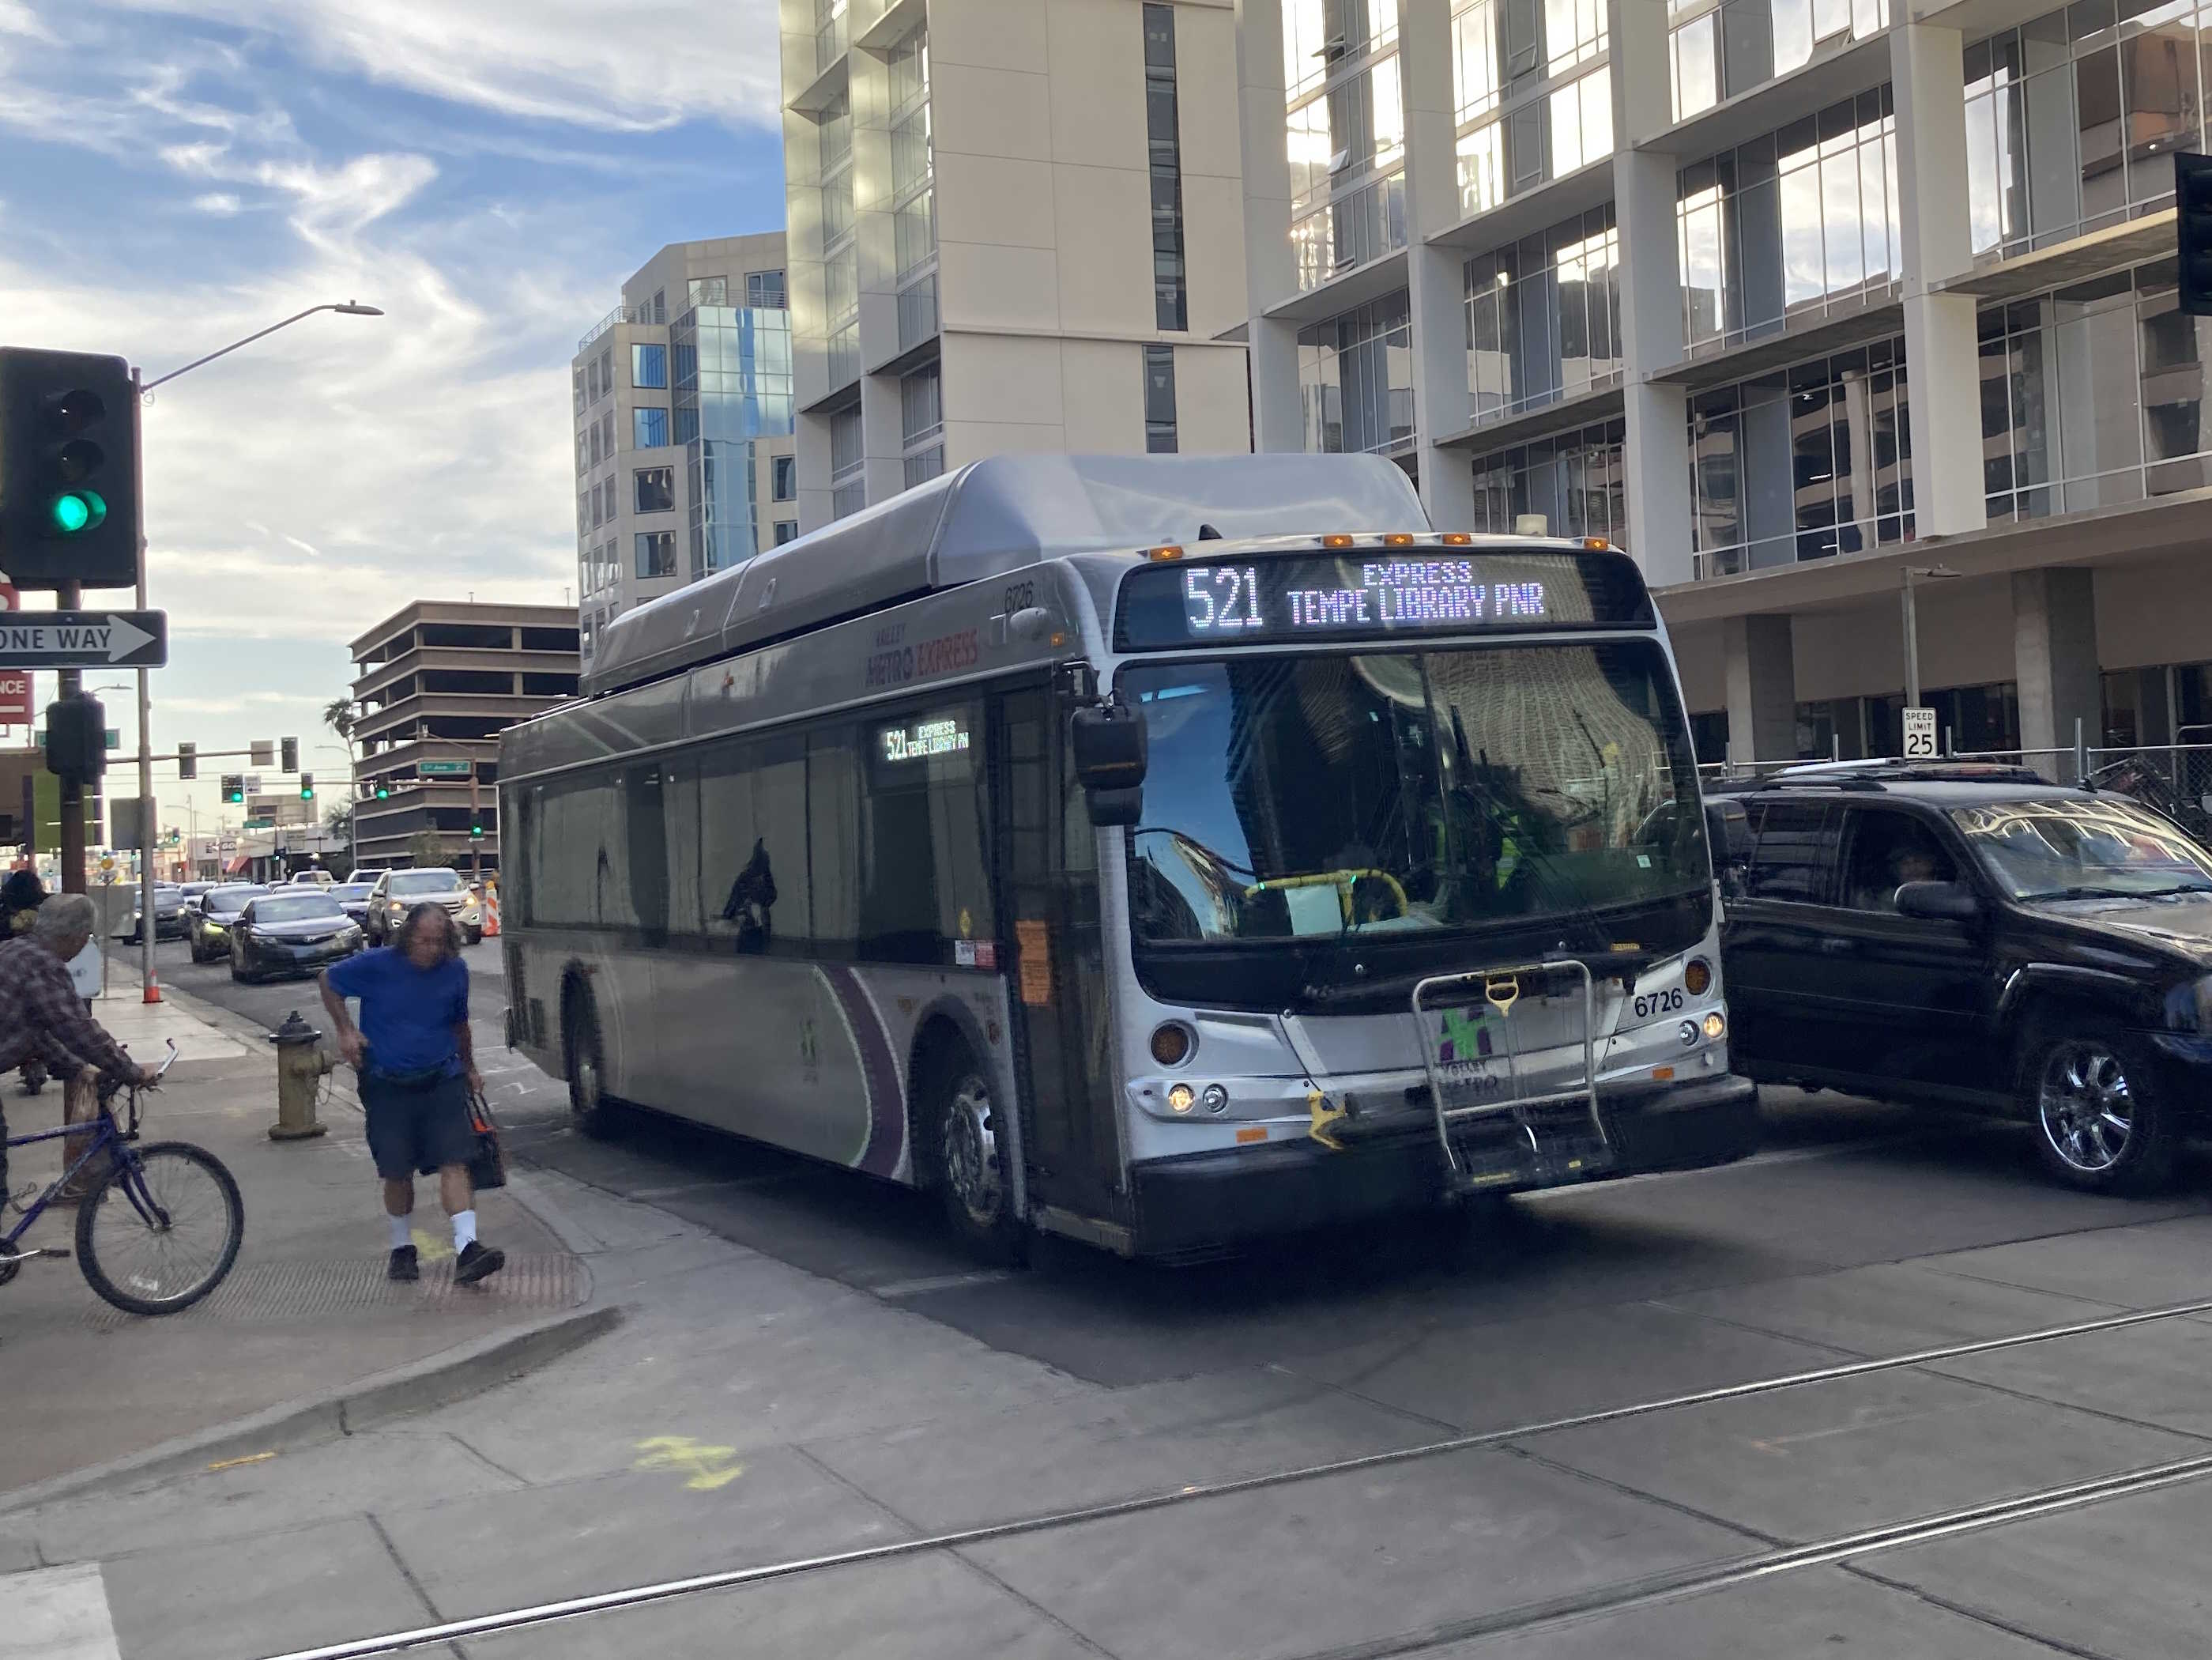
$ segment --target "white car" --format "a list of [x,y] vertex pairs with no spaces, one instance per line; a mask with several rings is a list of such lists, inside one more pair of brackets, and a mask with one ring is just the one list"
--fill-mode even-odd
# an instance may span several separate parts
[[289,879],[289,885],[325,887],[336,885],[336,879],[331,872],[319,867],[310,867],[294,873]]
[[390,870],[380,877],[369,897],[366,928],[371,940],[379,945],[389,945],[398,925],[415,905],[433,901],[443,906],[472,946],[483,939],[483,914],[477,897],[454,869],[447,868]]

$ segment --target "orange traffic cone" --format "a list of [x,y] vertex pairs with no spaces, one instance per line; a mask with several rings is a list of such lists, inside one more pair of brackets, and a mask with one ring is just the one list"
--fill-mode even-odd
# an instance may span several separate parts
[[487,890],[484,903],[484,920],[482,933],[484,938],[496,938],[501,933],[498,901],[495,890]]

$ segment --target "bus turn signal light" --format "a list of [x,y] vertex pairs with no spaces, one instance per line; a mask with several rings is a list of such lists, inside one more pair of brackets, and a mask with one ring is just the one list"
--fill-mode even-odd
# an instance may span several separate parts
[[1711,983],[1711,974],[1710,967],[1702,958],[1692,958],[1685,968],[1684,988],[1691,996],[1703,996],[1709,989]]
[[1187,1027],[1169,1021],[1157,1027],[1152,1035],[1150,1047],[1153,1059],[1162,1066],[1177,1066],[1187,1059],[1192,1048],[1191,1035]]

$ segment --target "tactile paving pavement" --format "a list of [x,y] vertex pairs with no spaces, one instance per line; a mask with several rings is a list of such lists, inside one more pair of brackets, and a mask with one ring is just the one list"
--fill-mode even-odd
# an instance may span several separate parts
[[[268,1264],[237,1270],[203,1302],[166,1320],[262,1322],[309,1319],[358,1311],[413,1309],[434,1312],[460,1307],[559,1309],[576,1306],[588,1295],[589,1279],[580,1259],[568,1254],[511,1255],[503,1270],[476,1286],[455,1286],[451,1260],[423,1262],[421,1280],[410,1284],[390,1281],[383,1258]],[[131,1323],[140,1317],[96,1302],[85,1313],[86,1324],[102,1328]]]

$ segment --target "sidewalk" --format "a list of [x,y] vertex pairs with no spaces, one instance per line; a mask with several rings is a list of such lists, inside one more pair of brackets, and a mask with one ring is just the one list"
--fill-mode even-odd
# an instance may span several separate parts
[[[442,1401],[484,1386],[595,1332],[589,1272],[508,1189],[480,1197],[480,1231],[508,1254],[506,1271],[478,1288],[452,1285],[450,1238],[432,1181],[419,1183],[415,1231],[425,1271],[417,1285],[392,1285],[383,1277],[388,1239],[358,1110],[349,1087],[330,1089],[319,1113],[329,1131],[320,1139],[277,1143],[266,1134],[276,1116],[275,1051],[248,1023],[175,993],[151,1006],[118,974],[94,1012],[136,1056],[158,1062],[173,1038],[180,1057],[145,1109],[144,1136],[196,1142],[222,1158],[239,1181],[246,1213],[243,1245],[232,1274],[199,1306],[161,1319],[129,1316],[95,1298],[72,1261],[29,1262],[0,1292],[0,1357],[8,1432],[0,1438],[0,1511],[24,1500],[26,1484],[70,1486],[166,1447],[161,1468],[198,1468],[228,1456],[231,1440],[291,1445],[344,1432],[344,1407]],[[64,1092],[56,1085],[27,1098],[7,1079],[9,1126],[17,1134],[59,1123]],[[11,1180],[18,1190],[58,1171],[61,1142],[15,1150]],[[68,1248],[76,1213],[58,1207],[40,1218],[27,1243]],[[197,1436],[203,1445],[166,1446]]]

